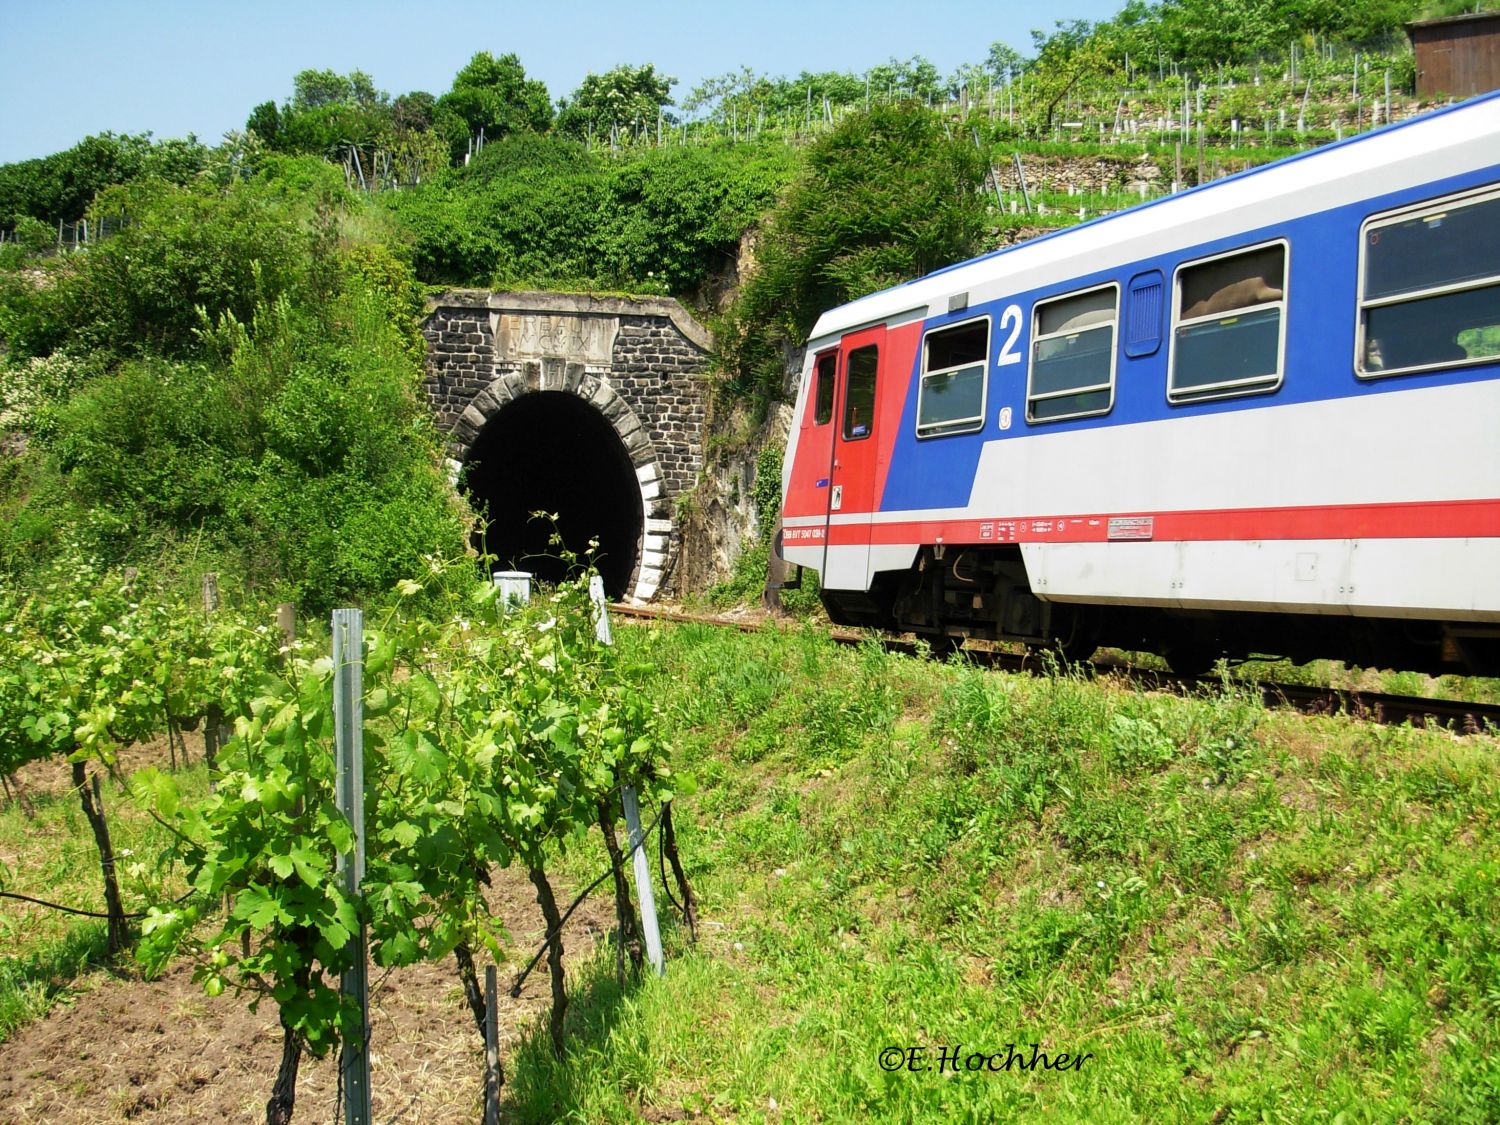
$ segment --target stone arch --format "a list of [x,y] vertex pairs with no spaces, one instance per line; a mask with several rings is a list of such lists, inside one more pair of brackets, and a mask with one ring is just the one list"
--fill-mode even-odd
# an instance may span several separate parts
[[[510,456],[511,446],[531,444],[538,465],[553,461],[551,441],[593,430],[575,411],[518,410],[535,425],[506,432],[496,422],[507,409],[531,396],[562,396],[555,401],[575,401],[609,424],[609,437],[591,448],[619,445],[629,466],[618,479],[636,477],[629,509],[639,512],[640,531],[635,573],[618,595],[642,600],[679,591],[683,537],[676,523],[676,501],[694,492],[703,466],[709,397],[710,334],[678,302],[663,298],[622,298],[560,293],[456,290],[430,298],[422,329],[429,346],[423,390],[438,427],[447,436],[453,474],[475,458],[475,442],[493,463]],[[605,503],[577,494],[579,518],[587,508],[605,513]],[[525,461],[515,460],[513,480],[525,478]],[[494,440],[487,450],[481,436],[491,426]],[[617,509],[611,506],[602,518],[611,523]],[[546,492],[546,476],[537,475],[540,491]],[[600,479],[616,480],[615,474],[600,472]],[[616,499],[625,506],[623,486]]]
[[640,531],[629,579],[623,585],[624,598],[645,603],[655,597],[672,562],[672,523],[659,456],[639,416],[605,379],[586,372],[580,364],[546,361],[526,364],[523,370],[499,375],[471,399],[462,416],[461,435],[450,447],[449,469],[455,480],[488,427],[499,420],[506,408],[529,395],[558,393],[572,396],[598,413],[618,440],[634,474],[640,506]]

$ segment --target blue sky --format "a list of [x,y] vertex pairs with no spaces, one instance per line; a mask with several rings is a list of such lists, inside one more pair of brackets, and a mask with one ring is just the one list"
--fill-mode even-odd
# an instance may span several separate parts
[[474,51],[516,52],[530,76],[544,80],[554,100],[573,91],[587,72],[649,62],[680,80],[673,92],[679,99],[702,79],[747,66],[760,73],[794,75],[803,70],[861,71],[894,57],[927,56],[945,76],[965,62],[981,62],[998,39],[1026,51],[1032,28],[1050,28],[1056,19],[1103,19],[1117,12],[1124,0],[1069,0],[1061,7],[1011,0],[871,0],[860,3],[784,0],[737,2],[653,0],[527,2],[450,0],[429,4],[383,0],[0,0],[0,164],[40,156],[69,147],[85,135],[106,131],[178,137],[193,133],[208,144],[243,124],[255,103],[288,98],[294,74],[304,69],[364,70],[393,95],[419,88],[440,95]]

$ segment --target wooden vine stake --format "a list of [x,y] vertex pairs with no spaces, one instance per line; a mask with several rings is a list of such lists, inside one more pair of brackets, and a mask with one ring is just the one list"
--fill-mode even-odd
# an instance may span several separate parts
[[[672,819],[672,802],[667,802],[662,810],[660,827],[662,845],[682,897],[684,920],[689,932],[690,941],[697,942],[697,902],[682,866]],[[665,872],[663,878],[665,884]]]
[[619,939],[616,945],[616,962],[617,978],[622,988],[624,984],[624,956],[629,951],[633,972],[640,973],[644,959],[640,939],[640,926],[631,898],[624,870],[624,862],[615,831],[616,818],[609,800],[600,800],[598,807],[599,822],[611,863],[613,875]]
[[[225,717],[218,703],[212,703],[203,719],[204,729],[204,750],[205,762],[209,775],[211,792],[215,784],[214,774],[217,769],[217,753],[230,738],[231,732],[225,721]],[[206,572],[202,577],[202,601],[205,614],[211,616],[220,609],[221,601],[216,572]]]
[[537,894],[537,900],[543,914],[549,937],[548,946],[548,960],[553,1002],[549,1022],[549,1027],[554,1053],[559,1059],[563,1056],[565,1047],[563,1029],[568,1000],[565,987],[563,966],[562,921],[551,887],[540,864],[530,866],[529,875]]
[[499,1056],[497,970],[494,964],[486,965],[485,980],[485,1010],[484,1031],[486,1066],[484,1101],[485,1125],[499,1125],[500,1090],[504,1080]]

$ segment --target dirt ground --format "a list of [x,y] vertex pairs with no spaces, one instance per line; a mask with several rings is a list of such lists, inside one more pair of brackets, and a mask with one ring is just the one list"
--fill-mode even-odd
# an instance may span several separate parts
[[[250,1014],[243,999],[229,994],[210,999],[192,980],[191,966],[183,963],[152,982],[128,971],[115,975],[100,971],[78,981],[68,1000],[0,1046],[0,1123],[87,1123],[128,1120],[156,1123],[261,1121],[280,1058],[281,1036],[272,1004]],[[383,974],[372,967],[371,989],[373,1121],[379,1122],[474,1122],[482,1117],[482,1046],[451,959]],[[497,873],[491,905],[510,931],[517,957],[525,960],[541,941],[545,927],[525,873],[513,869]],[[544,962],[513,1001],[507,992],[516,967],[501,966],[499,1019],[502,1064],[507,1064],[526,1024],[544,1016],[551,996]],[[336,1122],[337,1056],[319,1060],[304,1057],[297,1088],[296,1121]],[[570,919],[564,937],[568,965],[580,965],[613,926],[612,900],[596,893]],[[555,888],[561,901],[571,901],[564,887]]]

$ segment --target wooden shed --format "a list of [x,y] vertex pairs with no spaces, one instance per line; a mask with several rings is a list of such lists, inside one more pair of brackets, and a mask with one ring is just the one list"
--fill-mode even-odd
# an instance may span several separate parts
[[1421,98],[1453,97],[1462,98],[1500,88],[1500,11],[1487,11],[1409,23],[1405,25],[1415,51],[1416,93]]

